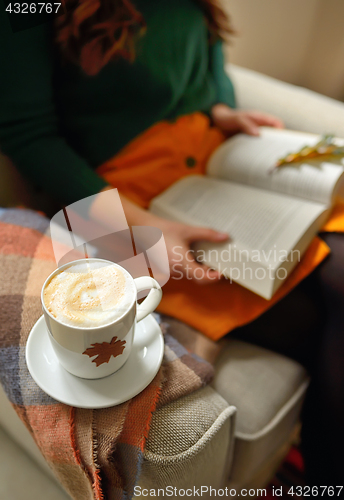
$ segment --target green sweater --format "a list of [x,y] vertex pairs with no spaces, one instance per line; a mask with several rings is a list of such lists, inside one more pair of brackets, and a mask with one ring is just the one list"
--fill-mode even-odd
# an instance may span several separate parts
[[68,204],[96,193],[107,184],[93,170],[113,156],[132,139],[155,123],[163,119],[173,119],[181,115],[198,111],[207,112],[219,101],[235,107],[233,86],[225,73],[221,42],[209,46],[206,22],[197,4],[190,0],[136,0],[135,5],[142,12],[147,23],[147,31],[137,44],[137,56],[133,64],[123,59],[108,63],[96,76],[86,76],[78,66],[61,62],[52,43],[52,27],[48,22],[13,34],[7,15],[0,8],[0,148],[26,177],[64,203]]

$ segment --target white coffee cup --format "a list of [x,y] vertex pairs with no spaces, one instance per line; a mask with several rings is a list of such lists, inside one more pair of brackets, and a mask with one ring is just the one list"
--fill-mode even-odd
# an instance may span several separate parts
[[[160,302],[162,295],[161,287],[158,282],[149,276],[134,278],[123,268],[117,264],[102,259],[90,258],[71,262],[60,267],[49,276],[42,287],[41,299],[44,316],[51,342],[60,364],[69,372],[81,378],[92,379],[101,378],[112,374],[121,368],[127,360],[131,351],[135,330],[136,323],[154,311]],[[125,305],[118,316],[107,324],[88,327],[66,324],[56,317],[49,311],[44,299],[44,292],[47,286],[55,276],[72,267],[84,263],[114,266],[122,272],[129,287],[126,290],[126,298]],[[150,289],[148,295],[141,304],[137,304],[137,292]]]

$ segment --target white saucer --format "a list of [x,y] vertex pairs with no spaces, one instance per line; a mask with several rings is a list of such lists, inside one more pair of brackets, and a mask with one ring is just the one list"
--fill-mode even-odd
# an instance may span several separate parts
[[30,333],[26,347],[26,362],[31,375],[39,387],[55,400],[71,406],[83,408],[104,408],[117,405],[130,399],[143,390],[153,379],[157,373],[162,362],[164,351],[164,342],[160,327],[151,314],[137,324],[131,353],[125,364],[114,374],[101,379],[91,380],[79,378],[66,371],[59,363],[50,341],[43,316],[37,321]]

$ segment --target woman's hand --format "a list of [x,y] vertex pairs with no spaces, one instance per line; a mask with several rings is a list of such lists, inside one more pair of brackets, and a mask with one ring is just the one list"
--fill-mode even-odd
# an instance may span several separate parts
[[170,267],[171,278],[180,279],[184,276],[188,279],[200,284],[212,283],[217,281],[222,277],[219,272],[197,262],[194,257],[195,255],[189,246],[193,243],[200,240],[215,242],[223,242],[229,239],[228,235],[208,228],[193,226],[158,218],[155,221],[155,226],[162,230],[166,244]]
[[[164,236],[169,262],[171,276],[179,279],[183,276],[194,281],[199,284],[216,282],[221,277],[220,273],[196,262],[194,258],[194,254],[190,248],[191,243],[201,240],[217,242],[223,242],[229,239],[227,233],[221,233],[208,228],[197,227],[170,221],[155,215],[140,207],[124,196],[120,195],[121,203],[118,204],[118,196],[108,197],[101,196],[102,191],[96,198],[90,209],[90,215],[91,219],[117,231],[118,220],[121,220],[123,216],[123,209],[129,226],[149,226],[156,227],[162,231]],[[112,188],[108,187],[104,191]]]
[[227,135],[232,135],[238,132],[242,132],[248,134],[248,135],[259,136],[259,126],[268,126],[278,128],[283,128],[284,126],[282,121],[276,117],[262,112],[254,111],[245,111],[233,109],[224,104],[215,104],[212,109],[211,114],[214,124]]

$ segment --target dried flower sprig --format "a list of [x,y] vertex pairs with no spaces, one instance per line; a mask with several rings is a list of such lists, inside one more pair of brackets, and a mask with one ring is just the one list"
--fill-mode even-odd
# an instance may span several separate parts
[[289,153],[284,157],[278,160],[276,164],[270,169],[270,173],[280,168],[280,167],[294,163],[298,163],[309,159],[313,159],[321,157],[330,156],[344,156],[344,146],[338,146],[334,141],[335,138],[334,135],[328,134],[322,136],[320,140],[313,146],[304,146],[298,151],[294,153]]

